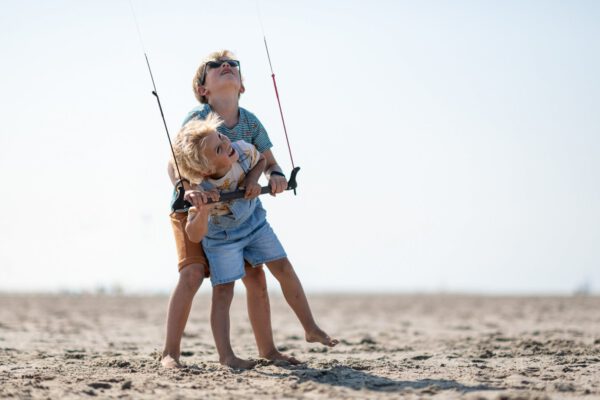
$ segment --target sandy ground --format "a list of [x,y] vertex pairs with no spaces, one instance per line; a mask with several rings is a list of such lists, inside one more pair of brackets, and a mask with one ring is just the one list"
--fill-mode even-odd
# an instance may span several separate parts
[[[160,367],[158,355],[162,345],[167,297],[0,295],[0,398],[97,398],[169,399],[215,398],[224,399],[284,398],[301,399],[334,398],[363,399],[407,398],[530,399],[600,398],[600,297],[508,298],[430,295],[416,296],[314,295],[308,297],[317,319],[323,327],[343,342],[331,350],[303,342],[300,325],[280,297],[271,296],[276,341],[281,348],[307,362],[301,366],[264,364],[251,371],[235,371],[218,365],[208,322],[209,299],[205,295],[197,297],[183,342],[185,369],[165,370]],[[232,310],[232,332],[234,348],[240,356],[257,357],[242,294],[237,294]]]

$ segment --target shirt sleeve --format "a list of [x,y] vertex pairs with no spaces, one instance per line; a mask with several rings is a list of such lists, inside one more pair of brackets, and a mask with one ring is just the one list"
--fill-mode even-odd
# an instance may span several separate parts
[[273,146],[266,130],[262,124],[254,114],[248,112],[251,125],[253,129],[252,139],[252,143],[258,150],[261,153],[269,149]]
[[207,107],[203,107],[199,106],[191,110],[187,115],[183,121],[182,126],[192,120],[204,119],[207,115],[208,114]]
[[244,154],[244,156],[248,158],[250,166],[249,167],[251,170],[257,164],[260,158],[260,154],[257,148],[253,145],[242,140],[237,142]]

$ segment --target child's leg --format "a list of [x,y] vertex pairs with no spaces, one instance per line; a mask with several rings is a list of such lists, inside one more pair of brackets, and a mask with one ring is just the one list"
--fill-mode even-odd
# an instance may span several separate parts
[[171,296],[168,308],[165,346],[163,351],[161,363],[164,367],[171,368],[181,367],[179,361],[180,353],[180,345],[184,330],[192,304],[193,298],[202,283],[204,276],[204,265],[200,264],[193,264],[185,266],[181,271],[179,279],[176,287]]
[[215,342],[219,356],[219,360],[221,364],[229,366],[233,368],[250,369],[257,364],[253,361],[240,359],[236,357],[231,346],[230,339],[230,325],[229,312],[234,290],[234,282],[217,285],[213,287],[213,293],[211,311],[211,326]]
[[185,232],[185,226],[187,222],[187,214],[173,212],[170,216],[178,257],[179,279],[176,287],[171,297],[168,308],[165,346],[163,352],[162,365],[169,368],[180,367],[179,361],[181,340],[191,307],[193,298],[200,286],[207,270],[208,263],[201,245],[190,242]]
[[270,271],[279,282],[283,293],[286,300],[297,316],[301,323],[305,331],[305,337],[308,342],[318,342],[331,347],[337,344],[338,340],[330,338],[324,331],[319,328],[315,322],[306,297],[301,284],[289,260],[286,257],[278,260],[266,263]]
[[280,353],[274,343],[271,324],[270,306],[266,280],[264,271],[261,265],[254,268],[247,263],[245,268],[246,274],[242,280],[246,288],[248,312],[249,318],[252,326],[260,357],[273,361],[277,360],[281,360],[296,364],[301,363],[296,358]]

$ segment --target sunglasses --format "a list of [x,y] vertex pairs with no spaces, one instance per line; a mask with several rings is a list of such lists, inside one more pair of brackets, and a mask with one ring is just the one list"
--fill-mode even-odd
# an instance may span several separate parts
[[208,61],[204,70],[201,78],[200,79],[200,85],[204,85],[206,77],[207,72],[209,69],[213,69],[221,67],[224,63],[226,63],[232,68],[238,68],[241,72],[240,63],[238,60],[216,60],[214,61]]

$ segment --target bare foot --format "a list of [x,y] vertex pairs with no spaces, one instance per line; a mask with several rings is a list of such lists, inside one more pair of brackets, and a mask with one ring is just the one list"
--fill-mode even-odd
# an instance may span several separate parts
[[254,368],[257,364],[257,361],[251,360],[247,360],[241,359],[235,356],[222,360],[219,361],[223,365],[231,367],[229,368],[240,369],[250,369]]
[[180,362],[169,355],[165,355],[162,359],[161,361],[162,367],[170,369],[183,368],[183,366]]
[[339,343],[338,339],[333,339],[323,331],[319,327],[310,332],[307,332],[305,336],[307,341],[311,343],[318,342],[329,347],[333,347]]
[[298,365],[303,363],[294,357],[289,355],[287,355],[282,353],[277,350],[273,350],[273,351],[261,357],[267,360],[275,362],[279,361],[283,361],[293,365]]

